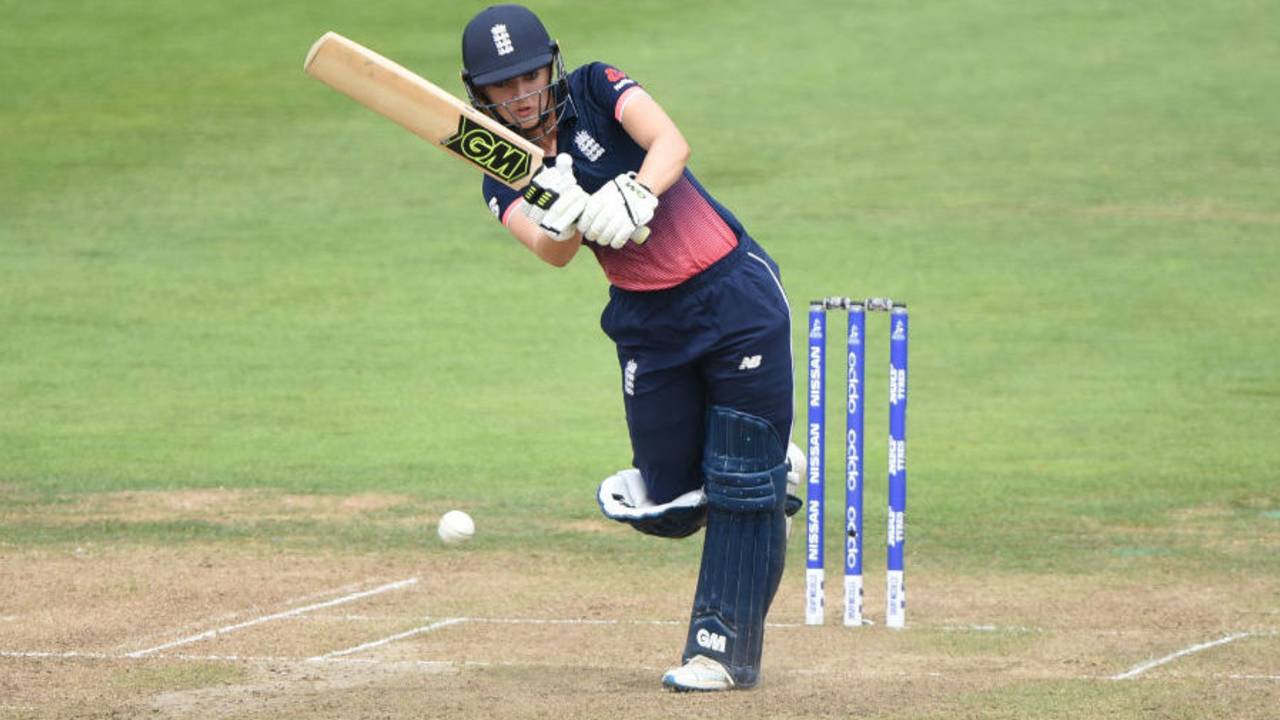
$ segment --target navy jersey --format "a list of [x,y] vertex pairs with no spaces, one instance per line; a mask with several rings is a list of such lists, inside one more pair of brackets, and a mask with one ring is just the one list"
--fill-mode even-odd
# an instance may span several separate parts
[[[619,250],[587,242],[612,284],[626,290],[648,291],[672,288],[706,269],[733,250],[746,234],[740,222],[699,184],[687,168],[680,179],[659,197],[659,205],[649,226],[652,234],[644,245],[629,243]],[[579,67],[566,78],[572,103],[566,105],[558,124],[557,153],[570,153],[578,184],[591,194],[621,173],[639,170],[647,152],[630,138],[621,123],[627,104],[644,91],[638,83],[617,68],[598,62]],[[482,190],[490,210],[504,225],[523,202],[521,193],[485,176]],[[544,164],[552,165],[555,157],[548,154]]]

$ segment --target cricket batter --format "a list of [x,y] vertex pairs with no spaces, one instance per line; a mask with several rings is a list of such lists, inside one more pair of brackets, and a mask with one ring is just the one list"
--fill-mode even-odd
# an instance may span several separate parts
[[[482,189],[490,210],[514,237],[545,262],[564,267],[585,245],[595,256],[612,286],[600,325],[616,344],[634,464],[601,482],[597,498],[605,516],[652,535],[680,539],[706,527],[701,564],[682,664],[663,675],[662,684],[676,690],[721,690],[752,687],[759,681],[765,618],[782,574],[785,554],[787,489],[803,472],[800,448],[789,450],[793,395],[790,313],[777,266],[730,212],[711,196],[685,166],[691,150],[676,125],[635,79],[616,67],[595,61],[566,74],[557,44],[531,10],[511,4],[489,7],[470,20],[462,36],[463,78],[473,105],[543,147],[548,161],[523,194],[486,177]],[[642,245],[630,239],[646,225],[651,233]]]

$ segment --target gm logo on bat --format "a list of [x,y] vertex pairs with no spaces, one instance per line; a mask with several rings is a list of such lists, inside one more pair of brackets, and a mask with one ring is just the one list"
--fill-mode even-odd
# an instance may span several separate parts
[[531,162],[530,154],[498,136],[486,128],[470,120],[464,115],[460,115],[457,133],[444,142],[446,148],[483,169],[508,182],[513,182],[529,173]]

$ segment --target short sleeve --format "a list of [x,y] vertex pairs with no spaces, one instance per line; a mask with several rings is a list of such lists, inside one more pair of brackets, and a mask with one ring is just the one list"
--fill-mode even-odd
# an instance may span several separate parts
[[616,121],[621,122],[625,108],[628,102],[639,94],[644,94],[645,90],[640,84],[621,70],[606,63],[596,62],[586,67],[587,74],[586,81],[587,95],[600,110],[613,117]]
[[490,211],[498,221],[506,226],[510,213],[518,208],[519,204],[523,201],[521,193],[487,176],[483,180],[482,188],[485,201]]

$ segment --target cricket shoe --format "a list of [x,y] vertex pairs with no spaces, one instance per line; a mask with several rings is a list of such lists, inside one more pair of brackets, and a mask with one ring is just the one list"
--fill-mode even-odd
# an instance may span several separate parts
[[664,686],[678,692],[703,691],[720,691],[732,689],[735,684],[727,669],[719,662],[702,655],[695,655],[686,663],[665,673],[662,680]]
[[786,477],[786,490],[787,496],[785,500],[786,530],[786,538],[790,538],[792,527],[792,516],[796,514],[805,503],[799,496],[799,487],[807,472],[807,459],[803,450],[794,443],[789,443],[787,451],[787,462],[789,467]]

